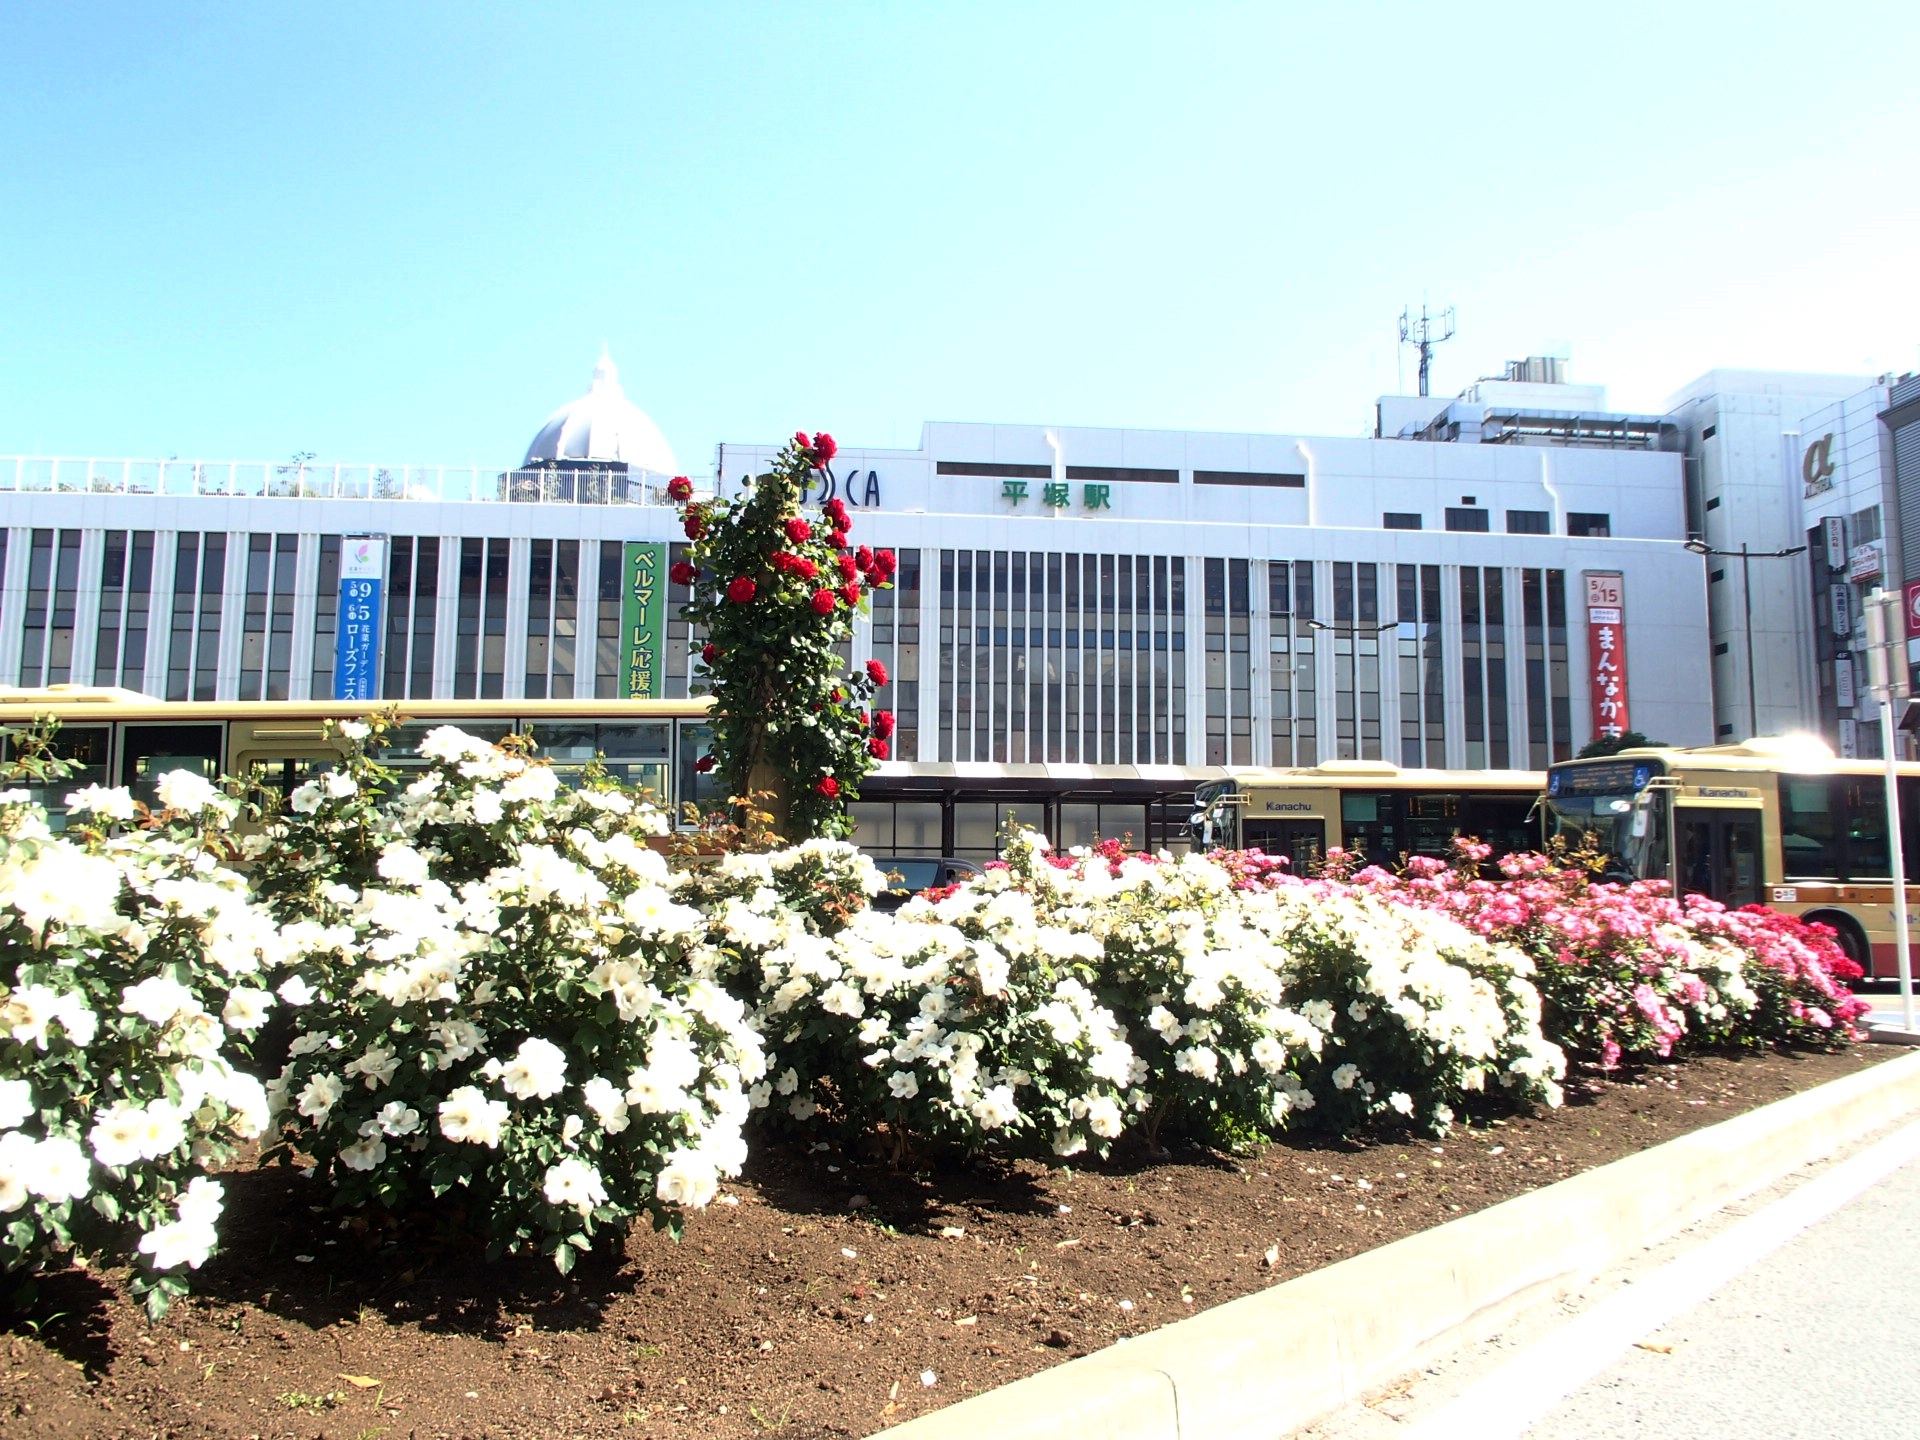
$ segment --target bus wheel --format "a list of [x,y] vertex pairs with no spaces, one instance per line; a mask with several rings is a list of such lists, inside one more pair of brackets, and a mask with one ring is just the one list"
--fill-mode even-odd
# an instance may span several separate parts
[[1828,926],[1836,932],[1836,941],[1847,958],[1859,966],[1866,978],[1873,978],[1873,970],[1871,950],[1863,932],[1857,922],[1845,914],[1836,912],[1817,912],[1801,916],[1803,920]]

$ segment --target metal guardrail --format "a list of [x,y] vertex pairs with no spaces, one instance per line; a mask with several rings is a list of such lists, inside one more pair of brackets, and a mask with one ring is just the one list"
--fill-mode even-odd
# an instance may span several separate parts
[[504,503],[671,505],[665,489],[671,477],[647,471],[583,468],[497,470],[480,467],[184,460],[154,460],[0,455],[0,493],[107,494]]

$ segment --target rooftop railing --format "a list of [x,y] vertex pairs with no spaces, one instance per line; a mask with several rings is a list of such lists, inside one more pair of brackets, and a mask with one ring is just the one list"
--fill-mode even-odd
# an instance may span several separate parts
[[665,492],[670,476],[636,469],[580,467],[501,470],[478,467],[182,460],[150,460],[0,455],[0,492],[313,499],[666,506],[672,503]]

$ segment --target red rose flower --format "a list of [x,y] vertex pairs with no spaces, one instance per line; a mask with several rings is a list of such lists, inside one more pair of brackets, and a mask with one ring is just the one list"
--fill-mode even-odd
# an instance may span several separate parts
[[710,754],[699,757],[696,761],[694,767],[697,772],[706,773],[713,771],[715,763],[715,757]]
[[805,557],[796,557],[793,568],[794,572],[810,583],[819,577],[819,568],[815,562]]
[[805,542],[811,537],[812,531],[810,523],[804,518],[794,517],[786,520],[784,528],[789,541],[797,545]]
[[716,644],[709,642],[702,647],[701,658],[704,663],[711,665],[719,658],[722,652]]
[[825,432],[818,432],[813,437],[812,446],[816,464],[823,465],[831,461],[837,454],[837,444],[831,435]]
[[836,528],[830,532],[829,540],[835,548],[844,548],[848,541],[848,533],[846,529]]
[[689,562],[681,561],[673,564],[670,568],[670,578],[674,583],[685,586],[689,586],[693,584],[698,574],[697,568]]
[[882,549],[874,554],[874,566],[884,576],[891,579],[896,571],[896,555],[892,550]]
[[853,581],[859,572],[859,568],[852,556],[842,553],[837,558],[837,565],[842,579],[846,581]]
[[839,594],[850,609],[858,606],[861,594],[860,588],[856,583],[850,582],[840,587]]
[[863,545],[858,548],[853,558],[859,569],[863,571],[872,569],[875,563],[873,553],[868,546]]
[[872,717],[872,728],[877,735],[883,738],[890,737],[895,733],[896,720],[892,711],[875,711]]
[[689,540],[698,540],[704,538],[706,531],[705,516],[697,512],[689,512],[683,523],[683,529],[686,536]]
[[811,605],[814,611],[823,616],[831,614],[836,607],[836,597],[833,591],[826,589],[820,589],[815,592],[811,598]]
[[876,686],[883,686],[887,684],[889,678],[887,669],[883,662],[878,659],[870,659],[866,664],[866,670],[869,677]]
[[886,739],[875,736],[868,741],[867,749],[875,759],[884,760],[889,759],[890,747]]
[[749,577],[737,577],[728,584],[727,591],[728,600],[738,604],[746,604],[751,602],[757,594],[757,583]]
[[798,558],[789,552],[783,551],[776,551],[769,558],[770,567],[777,573],[787,573],[794,569]]
[[848,511],[843,501],[837,496],[827,501],[823,508],[823,512],[836,528],[845,528],[850,523]]
[[692,496],[692,487],[689,478],[685,476],[676,476],[671,479],[667,488],[668,497],[677,502],[684,502]]
[[825,776],[816,784],[815,788],[818,793],[830,799],[837,798],[840,792],[840,787],[836,778],[832,776]]
[[794,439],[794,444],[804,450],[810,448],[810,441],[808,435],[803,429],[795,432]]

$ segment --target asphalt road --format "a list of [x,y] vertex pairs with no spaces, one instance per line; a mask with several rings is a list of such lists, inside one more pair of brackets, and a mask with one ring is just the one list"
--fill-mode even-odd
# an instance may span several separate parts
[[1655,1437],[1659,1440],[1772,1440],[1776,1437],[1864,1440],[1920,1433],[1920,1368],[1905,1363],[1920,1328],[1920,1124],[1916,1122],[1843,1160],[1810,1169],[1648,1253],[1644,1259],[1596,1282],[1567,1304],[1533,1313],[1480,1345],[1468,1346],[1300,1433],[1303,1440],[1608,1440],[1612,1437]]

